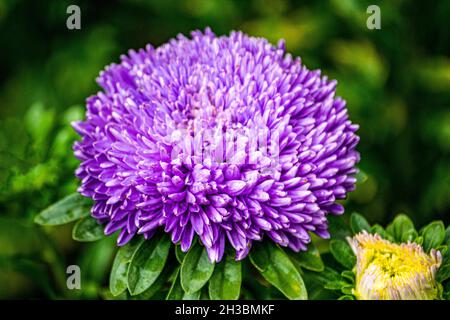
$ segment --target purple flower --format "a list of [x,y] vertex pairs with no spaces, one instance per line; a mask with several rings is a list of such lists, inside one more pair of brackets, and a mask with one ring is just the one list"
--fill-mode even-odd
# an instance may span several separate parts
[[171,235],[173,243],[180,243],[183,251],[188,250],[196,233],[206,248],[211,261],[221,261],[227,241],[236,249],[236,259],[242,259],[248,254],[253,240],[259,241],[265,236],[296,251],[305,250],[311,240],[309,231],[327,239],[327,214],[342,214],[345,208],[335,200],[346,198],[346,193],[354,189],[356,167],[360,155],[354,150],[360,138],[355,133],[358,127],[349,121],[344,100],[335,96],[336,82],[320,76],[320,71],[310,71],[285,51],[283,40],[275,47],[265,39],[250,37],[240,32],[218,37],[207,28],[204,33],[194,31],[191,40],[181,35],[156,49],[150,46],[121,57],[121,63],[111,65],[102,72],[97,80],[104,90],[87,99],[86,121],[74,123],[74,128],[83,138],[74,145],[75,155],[82,161],[75,174],[81,181],[79,192],[95,201],[91,215],[105,225],[105,234],[119,232],[118,245],[126,244],[134,235],[143,234],[147,240],[160,228]]

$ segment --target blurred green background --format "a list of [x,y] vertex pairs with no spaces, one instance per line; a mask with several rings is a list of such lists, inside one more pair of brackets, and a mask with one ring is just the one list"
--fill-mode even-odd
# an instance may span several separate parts
[[[273,43],[284,37],[289,52],[299,56],[310,69],[321,68],[326,75],[339,81],[338,94],[347,100],[351,119],[359,125],[361,161],[358,187],[346,202],[347,212],[357,211],[365,215],[370,222],[385,224],[399,211],[408,214],[419,228],[430,220],[443,219],[447,225],[450,221],[450,10],[450,2],[446,0],[432,2],[403,0],[266,1],[196,0],[46,1],[0,0],[0,298],[107,298],[106,286],[112,257],[114,253],[113,238],[90,244],[79,244],[71,239],[71,225],[45,229],[33,224],[33,217],[51,203],[76,190],[77,181],[72,174],[78,163],[72,154],[71,145],[77,137],[69,125],[70,121],[83,118],[85,98],[99,90],[94,80],[104,66],[119,59],[129,48],[139,48],[148,43],[158,46],[176,35],[209,26],[218,34],[226,34],[233,29],[268,38]],[[83,290],[69,292],[65,289],[66,267],[71,264],[81,265]],[[81,30],[67,30],[66,25],[66,9],[72,3],[81,7]],[[366,26],[367,8],[371,3],[381,7],[381,30],[368,30]]]

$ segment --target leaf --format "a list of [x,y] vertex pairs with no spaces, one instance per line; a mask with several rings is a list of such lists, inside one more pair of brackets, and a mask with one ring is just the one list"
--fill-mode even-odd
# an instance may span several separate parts
[[353,285],[346,285],[341,288],[341,292],[345,295],[352,295],[353,293],[353,289],[354,289]]
[[403,234],[404,234],[411,231],[409,230],[415,230],[414,225],[410,218],[404,214],[400,214],[395,217],[395,218],[392,223],[388,225],[386,229],[387,233],[391,235],[397,243],[402,241]]
[[269,266],[270,255],[270,251],[269,250],[265,250],[262,245],[256,245],[250,252],[249,257],[251,261],[254,266],[258,271],[263,272],[267,270]]
[[344,281],[331,281],[333,282],[329,282],[324,285],[324,288],[330,290],[341,290],[344,286],[348,286],[348,283]]
[[200,290],[191,294],[186,293],[183,289],[180,282],[180,272],[179,268],[176,274],[175,280],[174,280],[170,289],[167,295],[166,300],[198,300],[200,297],[201,292]]
[[436,276],[437,280],[442,283],[443,282],[450,278],[450,258],[446,259],[445,259],[439,269]]
[[352,235],[351,231],[346,224],[342,216],[328,216],[327,218],[329,223],[328,230],[330,234],[332,239],[339,239],[344,240],[348,237]]
[[171,242],[166,234],[158,234],[151,239],[144,242],[136,251],[133,255],[128,270],[128,288],[131,295],[136,295],[142,293],[150,287],[158,277],[162,271],[166,262],[170,250]]
[[355,275],[352,271],[348,270],[346,270],[341,273],[341,275],[342,277],[349,281],[353,284],[355,281]]
[[200,290],[207,282],[210,278],[214,270],[214,264],[210,262],[207,253],[206,249],[202,246],[200,244],[196,243],[189,251],[184,259],[181,267],[181,271],[180,275],[181,279],[181,284],[185,292],[192,294]]
[[415,229],[411,229],[403,233],[402,237],[401,242],[406,242],[404,243],[412,242],[417,238],[418,234],[416,230]]
[[415,240],[414,238],[414,242],[420,245],[424,244],[423,243],[423,238],[422,236],[418,236],[418,238],[417,236]]
[[128,281],[127,276],[128,268],[131,261],[133,255],[139,247],[143,244],[144,240],[141,236],[140,238],[133,239],[127,244],[119,248],[115,257],[112,268],[110,276],[109,287],[111,292],[114,296],[118,296],[127,289],[127,285]]
[[341,240],[332,240],[330,243],[330,250],[335,259],[342,265],[348,269],[352,269],[356,263],[356,258],[350,246],[345,242]]
[[347,295],[344,295],[338,298],[338,300],[355,300],[355,297],[349,294],[345,294]]
[[335,270],[329,267],[325,266],[324,271],[320,272],[311,272],[305,273],[305,277],[307,276],[319,283],[323,286],[330,282],[340,281],[344,281],[344,280],[340,274]]
[[447,245],[450,246],[450,226],[448,226],[445,232],[445,240],[444,240]]
[[158,293],[162,291],[167,281],[170,274],[169,270],[164,270],[158,277],[150,287],[143,292],[137,295],[131,297],[132,300],[148,300],[154,297]]
[[356,234],[362,232],[363,230],[367,230],[365,231],[369,232],[371,231],[371,228],[369,224],[365,218],[361,215],[357,213],[352,213],[351,217],[350,218],[350,222],[351,228],[354,234]]
[[423,238],[423,247],[426,252],[429,252],[432,248],[436,248],[437,247],[444,241],[445,237],[445,229],[444,225],[442,221],[435,221],[433,222],[432,222],[426,226],[421,230],[421,234]]
[[90,217],[86,217],[78,221],[75,225],[72,231],[72,239],[83,242],[90,242],[99,240],[105,237],[102,225],[99,224],[94,218]]
[[302,267],[308,270],[320,272],[324,270],[324,265],[319,252],[312,242],[308,247],[308,251],[301,251],[297,253],[293,252],[289,252],[289,257],[297,263]]
[[377,234],[381,236],[384,239],[388,240],[392,242],[395,242],[394,237],[389,234],[386,231],[381,225],[377,224],[376,224],[372,226],[371,231],[372,234]]
[[235,261],[232,256],[227,255],[220,263],[215,266],[214,272],[209,282],[209,296],[211,300],[237,300],[240,295],[241,283],[242,279],[241,270],[241,261]]
[[68,223],[79,219],[85,217],[89,215],[90,200],[76,193],[70,195],[55,203],[40,213],[35,217],[34,222],[41,225],[60,225]]
[[[284,251],[273,243],[269,242],[266,242],[255,246],[250,253],[250,260],[253,264],[261,273],[264,278],[281,292],[288,298],[292,300],[296,299],[301,300],[307,300],[307,292],[302,278],[297,269]],[[263,262],[264,257],[268,257],[267,261]]]
[[181,265],[183,262],[184,258],[186,255],[186,253],[181,250],[181,246],[180,245],[176,245],[175,248],[175,255],[177,260]]

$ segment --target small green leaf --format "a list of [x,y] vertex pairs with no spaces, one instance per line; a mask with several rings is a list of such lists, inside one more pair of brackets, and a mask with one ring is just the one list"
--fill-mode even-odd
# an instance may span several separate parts
[[432,248],[436,248],[437,247],[444,241],[445,237],[445,229],[444,224],[440,221],[434,221],[429,224],[422,229],[421,234],[423,238],[423,247],[426,252],[429,252]]
[[445,260],[444,260],[437,273],[437,278],[438,282],[443,282],[450,278],[450,258]]
[[[307,300],[307,292],[302,277],[295,266],[284,251],[274,244],[270,242],[266,242],[264,243],[255,245],[250,252],[250,260],[253,264],[261,273],[264,278],[281,292],[289,299]],[[268,257],[267,263],[261,263],[265,257]]]
[[350,218],[350,222],[351,228],[354,234],[357,234],[365,230],[368,232],[372,231],[371,230],[371,228],[369,224],[365,218],[361,215],[357,213],[352,213],[351,217]]
[[395,217],[395,218],[392,223],[388,225],[386,229],[387,233],[391,235],[394,239],[397,242],[401,242],[402,240],[403,235],[411,230],[415,230],[414,225],[410,218],[404,214],[400,214]]
[[186,253],[181,250],[181,246],[180,245],[176,245],[175,248],[175,255],[177,260],[181,265],[183,262],[184,258],[186,255]]
[[308,251],[301,251],[297,253],[293,252],[289,252],[289,257],[297,263],[302,267],[308,270],[319,272],[323,271],[324,265],[319,252],[312,242],[308,247]]
[[200,298],[201,292],[200,290],[191,294],[186,293],[183,289],[180,282],[180,268],[179,268],[176,274],[176,276],[169,291],[167,295],[166,300],[197,300]]
[[414,242],[420,245],[424,244],[423,243],[423,238],[422,236],[418,236],[418,238],[417,236],[415,240],[414,238]]
[[60,225],[68,223],[79,219],[88,216],[90,211],[89,206],[90,208],[91,201],[77,193],[75,193],[66,197],[52,205],[37,215],[34,220],[36,224],[45,225]]
[[210,278],[214,270],[214,264],[210,262],[206,250],[203,246],[198,243],[196,243],[189,251],[184,259],[181,269],[180,277],[181,279],[181,284],[185,292],[192,294],[200,290],[207,282]]
[[329,267],[325,267],[323,272],[315,273],[310,273],[311,277],[324,286],[326,284],[330,282],[339,281],[343,281],[343,279],[339,273],[335,270]]
[[241,261],[236,261],[231,255],[227,255],[222,261],[215,266],[214,272],[209,282],[209,296],[211,300],[235,300],[239,298],[242,278],[241,273]]
[[331,281],[333,282],[329,282],[324,285],[324,288],[330,290],[341,290],[343,287],[348,285],[349,284],[344,281]]
[[404,243],[412,242],[417,238],[418,234],[416,230],[415,229],[411,229],[403,233],[402,237],[401,242],[406,242]]
[[354,266],[356,262],[356,258],[350,246],[345,242],[341,240],[332,240],[330,243],[330,250],[332,254],[336,260],[337,261],[346,268],[351,270]]
[[133,239],[127,244],[119,248],[115,257],[111,271],[109,284],[110,290],[113,296],[117,296],[124,292],[127,288],[128,281],[127,276],[128,268],[133,256],[137,249],[141,246],[144,241],[143,237],[138,237],[140,238]]
[[352,271],[348,270],[346,270],[341,273],[341,275],[342,277],[349,281],[351,282],[349,283],[354,283],[355,281],[355,275]]
[[445,240],[444,240],[447,245],[450,246],[450,226],[448,226],[445,232]]
[[338,300],[355,300],[355,297],[353,295],[347,294],[345,295],[344,295],[338,298]]
[[163,270],[163,271],[149,288],[143,292],[137,295],[131,297],[132,300],[149,300],[162,290],[167,281],[171,271],[166,269]]
[[105,237],[102,225],[99,224],[95,219],[90,217],[86,217],[78,221],[75,225],[72,231],[72,235],[73,239],[78,241],[85,242],[90,242],[99,240]]
[[332,239],[339,239],[344,240],[348,237],[352,235],[351,231],[345,222],[342,216],[328,216],[327,218],[329,223],[328,228],[328,230],[330,234]]
[[353,289],[354,289],[353,285],[346,285],[341,288],[341,292],[346,295],[352,295],[353,293]]
[[150,287],[158,277],[162,271],[166,262],[171,244],[167,234],[153,236],[153,238],[144,242],[133,255],[128,271],[128,288],[132,296],[142,293]]

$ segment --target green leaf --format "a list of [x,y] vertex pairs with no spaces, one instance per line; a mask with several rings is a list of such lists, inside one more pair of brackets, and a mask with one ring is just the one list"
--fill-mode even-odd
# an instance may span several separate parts
[[445,260],[444,260],[438,271],[436,276],[438,281],[439,282],[443,282],[450,278],[450,258]]
[[83,242],[90,242],[99,240],[105,237],[103,229],[103,226],[98,223],[95,219],[90,217],[86,217],[78,221],[75,225],[72,231],[72,239]]
[[418,234],[416,230],[415,229],[411,229],[403,233],[402,237],[401,242],[406,242],[404,243],[411,242],[412,242],[417,238]]
[[354,234],[356,234],[362,232],[363,230],[367,230],[365,231],[369,232],[371,231],[371,228],[369,224],[365,218],[361,215],[357,213],[352,213],[351,217],[350,218],[350,222],[351,228]]
[[354,283],[355,281],[355,275],[352,271],[348,270],[346,270],[341,273],[341,275],[342,277],[349,281],[351,282],[349,283]]
[[301,251],[297,253],[293,252],[289,252],[289,257],[302,267],[308,270],[319,272],[324,271],[324,265],[319,252],[313,243],[310,243],[307,251]]
[[385,229],[380,225],[378,224],[376,224],[372,226],[371,231],[372,234],[377,234],[381,236],[384,239],[388,240],[392,242],[395,242],[394,237],[387,233]]
[[348,283],[344,281],[331,281],[333,282],[329,282],[324,285],[324,288],[330,290],[341,290],[344,286],[348,286]]
[[346,295],[352,295],[353,293],[353,289],[354,289],[353,285],[346,285],[341,288],[341,292]]
[[207,282],[210,278],[214,270],[214,264],[210,262],[207,253],[206,249],[200,244],[196,243],[189,251],[184,259],[181,267],[181,271],[180,275],[181,279],[181,284],[185,292],[192,294],[200,290]]
[[158,277],[162,271],[166,262],[170,250],[171,242],[166,234],[158,234],[149,240],[145,241],[136,251],[133,256],[128,269],[128,288],[132,296],[142,293],[150,287]]
[[347,236],[348,237],[352,235],[351,231],[345,222],[342,216],[328,216],[327,218],[329,223],[328,230],[330,234],[332,239],[338,239],[345,240]]
[[309,276],[323,286],[328,283],[330,282],[339,281],[343,281],[343,279],[341,275],[335,270],[331,268],[326,266],[324,269],[324,271],[316,273],[316,272],[312,273],[312,272],[308,273]]
[[79,219],[88,216],[90,212],[89,206],[90,208],[91,201],[77,193],[75,193],[66,197],[52,205],[37,215],[34,220],[36,224],[45,225],[60,225],[68,223]]
[[442,221],[435,221],[433,222],[432,222],[426,226],[421,230],[421,234],[423,238],[423,247],[426,252],[429,252],[432,248],[436,248],[437,247],[444,241],[445,237],[445,229],[444,225]]
[[355,297],[353,295],[347,294],[345,295],[344,295],[338,298],[338,300],[355,300]]
[[127,288],[128,278],[127,279],[128,268],[134,254],[138,248],[142,245],[144,241],[143,237],[138,237],[140,238],[133,239],[127,244],[119,248],[115,257],[111,271],[109,285],[111,293],[115,296],[117,296],[124,292]]
[[[287,255],[283,250],[271,242],[266,242],[254,246],[250,253],[250,260],[253,264],[261,273],[264,278],[281,292],[288,298],[290,299],[307,300],[307,292],[302,278],[299,272]],[[268,257],[267,262],[262,262],[266,257]]]
[[150,287],[143,292],[137,295],[131,297],[132,300],[148,300],[155,296],[158,293],[160,293],[167,281],[170,274],[170,270],[168,271],[164,270],[158,277]]
[[414,242],[420,245],[424,244],[423,243],[423,238],[422,236],[418,236],[418,238],[417,236],[415,240],[414,238]]
[[356,263],[356,258],[350,246],[345,242],[341,240],[332,240],[330,243],[330,250],[332,254],[336,260],[337,261],[346,268],[348,269],[352,269]]
[[215,270],[209,282],[209,296],[211,300],[237,300],[240,295],[241,283],[242,279],[241,272],[241,261],[236,261],[231,255],[227,255],[222,261],[215,266]]
[[174,280],[170,289],[167,295],[166,300],[199,300],[201,294],[200,290],[191,294],[184,292],[180,282],[180,272],[179,268],[176,274],[175,280]]
[[397,242],[401,242],[402,240],[403,235],[411,230],[415,230],[414,225],[410,218],[404,214],[400,214],[395,217],[395,218],[392,223],[388,225],[386,229],[387,233],[391,235],[394,239]]
[[450,226],[448,226],[445,232],[445,240],[444,240],[447,245],[450,246]]
[[186,253],[181,250],[181,246],[180,245],[176,245],[175,248],[175,255],[177,260],[181,265],[183,262],[184,258],[186,255]]

